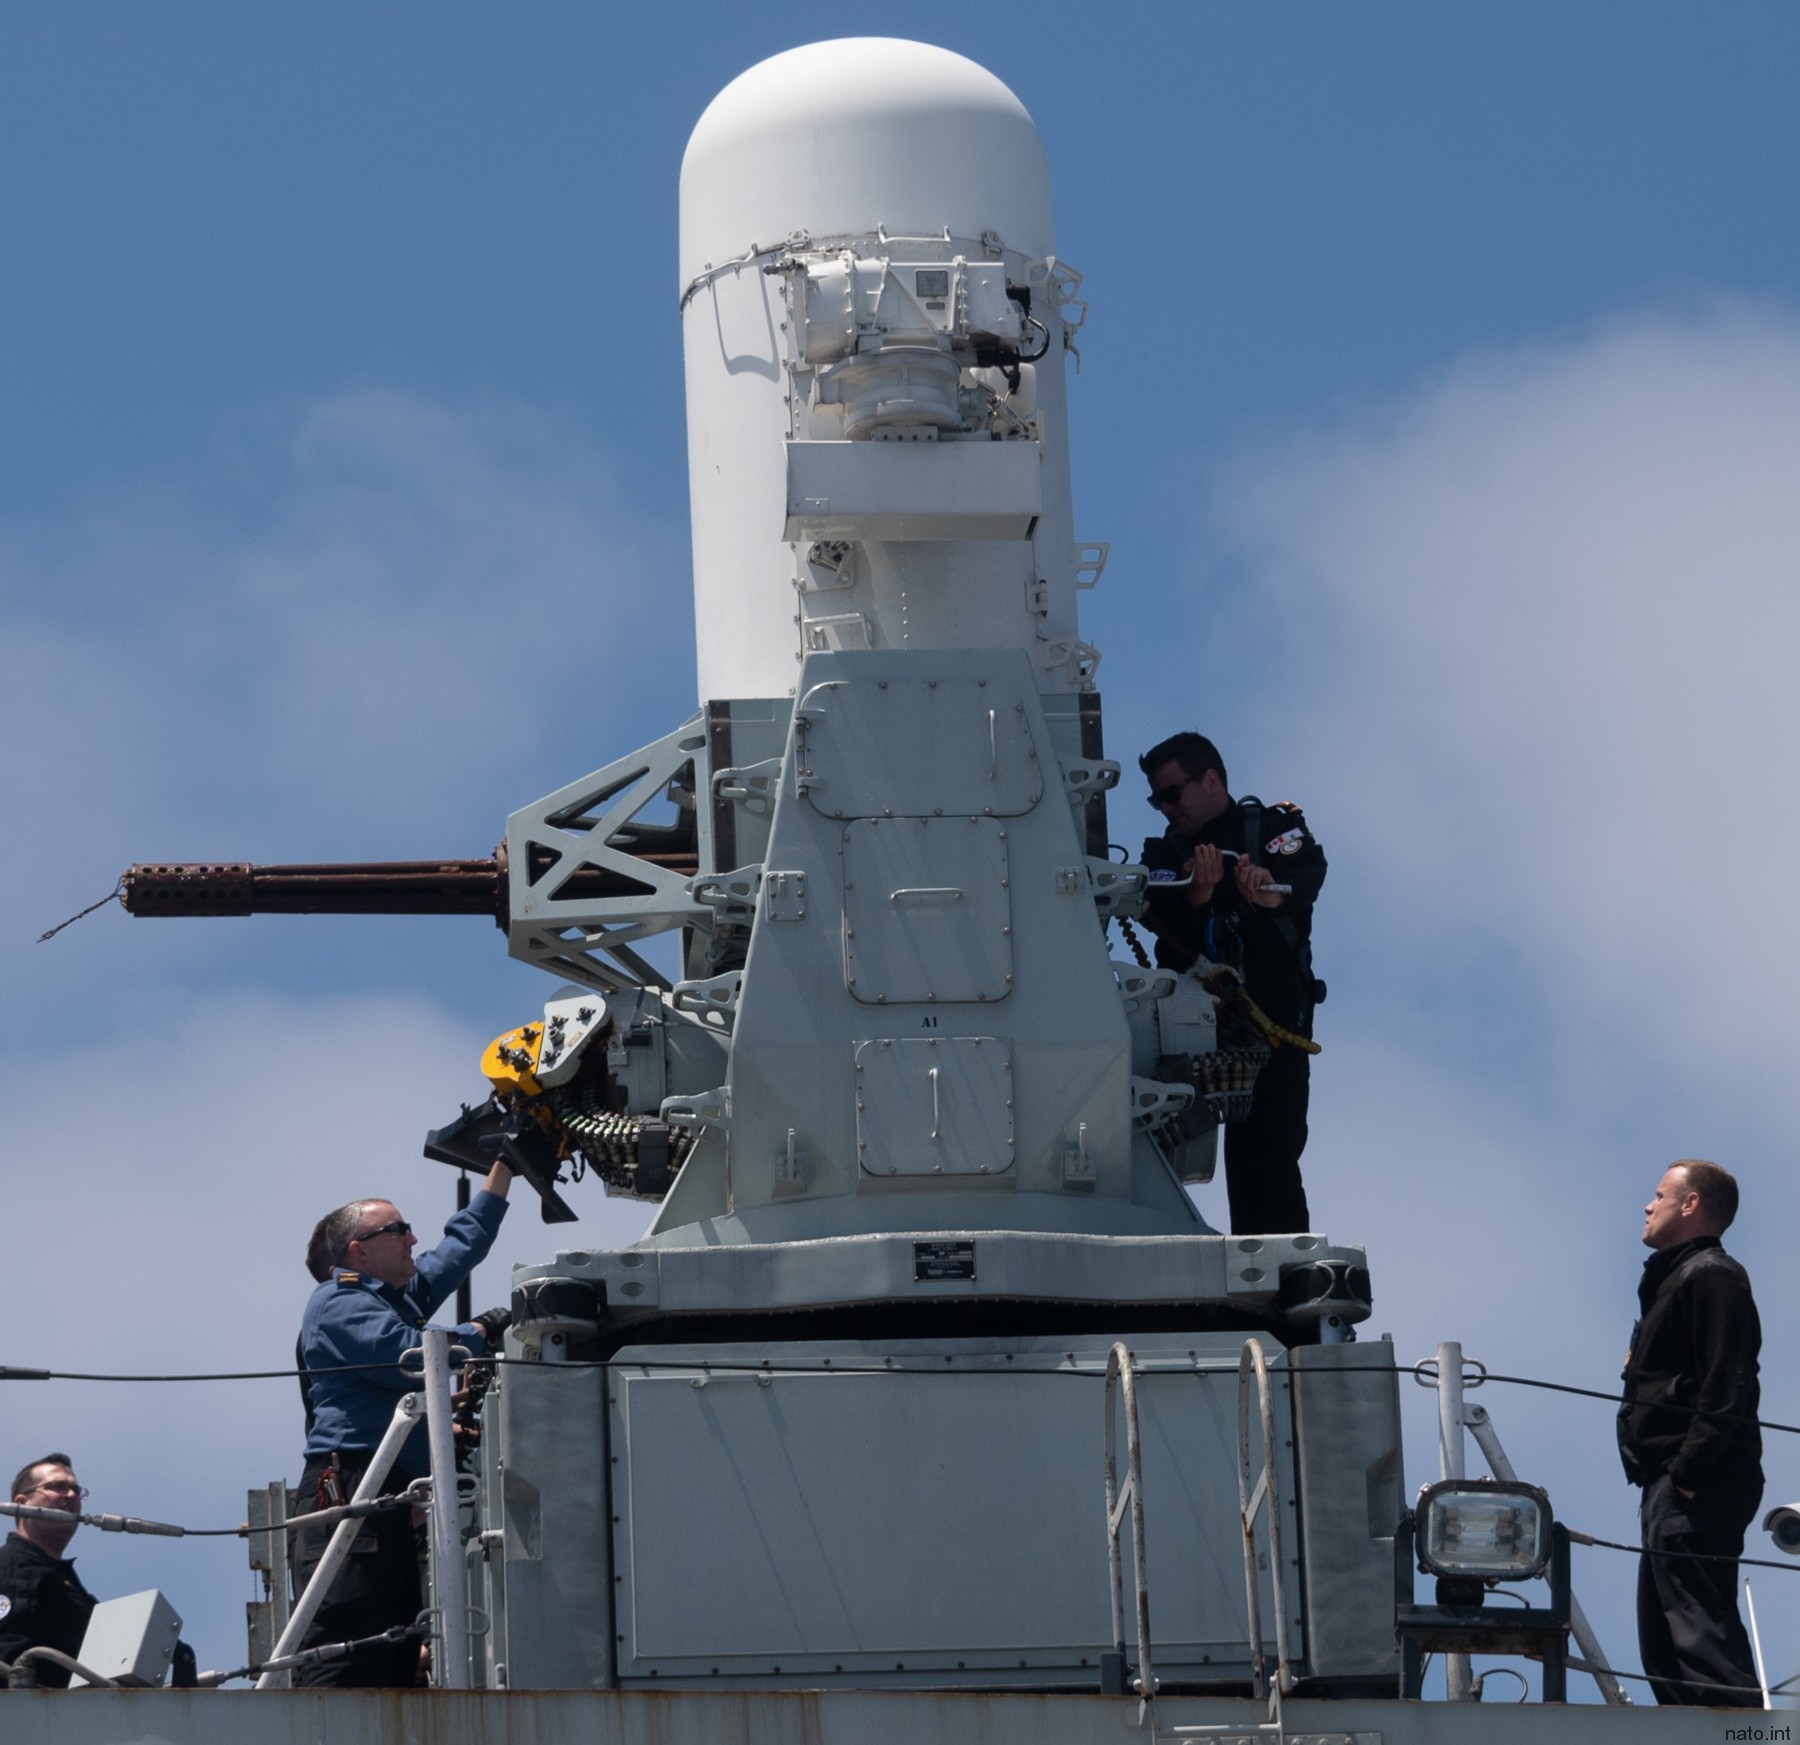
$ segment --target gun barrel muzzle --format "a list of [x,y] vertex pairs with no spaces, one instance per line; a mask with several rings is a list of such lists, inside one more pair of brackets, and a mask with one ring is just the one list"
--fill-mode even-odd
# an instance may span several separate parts
[[507,899],[505,875],[497,857],[483,859],[351,864],[254,865],[245,863],[138,864],[127,869],[122,882],[121,903],[129,913],[139,916],[226,916],[265,913],[398,914],[480,914],[502,919]]

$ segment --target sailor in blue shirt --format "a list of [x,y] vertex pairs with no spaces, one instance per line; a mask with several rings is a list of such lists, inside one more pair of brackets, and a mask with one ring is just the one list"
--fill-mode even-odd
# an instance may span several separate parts
[[[399,1369],[401,1354],[419,1345],[419,1332],[491,1249],[506,1209],[511,1170],[497,1162],[468,1208],[453,1215],[438,1246],[415,1257],[417,1238],[395,1206],[385,1199],[353,1201],[322,1220],[313,1240],[330,1269],[304,1310],[299,1351],[308,1427],[297,1511],[304,1514],[349,1499],[390,1423],[399,1397],[423,1386],[417,1363]],[[365,1518],[351,1552],[306,1637],[305,1646],[353,1639],[412,1622],[422,1606],[415,1524],[404,1508]],[[301,1684],[409,1686],[417,1680],[417,1643],[376,1647],[299,1674]],[[428,1437],[422,1420],[407,1440],[381,1491],[392,1495],[428,1470]],[[456,1328],[458,1340],[480,1356],[497,1347],[510,1316],[498,1308]],[[330,1529],[297,1532],[294,1563],[298,1591],[324,1553]]]

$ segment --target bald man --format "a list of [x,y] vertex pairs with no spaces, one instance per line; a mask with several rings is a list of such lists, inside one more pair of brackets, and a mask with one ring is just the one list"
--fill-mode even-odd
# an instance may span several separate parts
[[1660,1704],[1761,1707],[1752,1651],[1737,1606],[1738,1557],[1762,1496],[1759,1375],[1760,1323],[1745,1270],[1719,1243],[1738,1210],[1738,1187],[1733,1177],[1716,1163],[1687,1158],[1668,1166],[1646,1208],[1641,1241],[1652,1251],[1639,1286],[1641,1315],[1633,1330],[1618,1421],[1618,1439],[1627,1479],[1642,1488],[1638,1618],[1642,1664]]

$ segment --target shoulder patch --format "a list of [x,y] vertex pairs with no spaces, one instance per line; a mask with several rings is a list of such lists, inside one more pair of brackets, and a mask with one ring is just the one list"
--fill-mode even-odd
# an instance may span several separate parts
[[0,1620],[4,1620],[10,1613],[12,1609],[12,1601],[10,1597],[4,1594],[0,1594]]
[[1270,854],[1289,855],[1299,852],[1304,845],[1304,831],[1300,828],[1294,828],[1279,835],[1265,844],[1265,852]]

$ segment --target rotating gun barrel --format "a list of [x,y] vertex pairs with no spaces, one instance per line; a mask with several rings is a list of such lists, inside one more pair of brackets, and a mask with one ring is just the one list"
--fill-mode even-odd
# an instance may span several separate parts
[[[487,858],[392,862],[255,865],[248,863],[141,863],[127,868],[120,881],[120,902],[134,916],[241,916],[254,914],[487,915],[503,928],[508,925],[510,900],[507,858],[503,846]],[[568,897],[595,898],[632,894],[638,887],[624,874],[590,865],[572,873],[558,887]],[[698,868],[694,852],[637,850],[636,858],[690,877]]]

